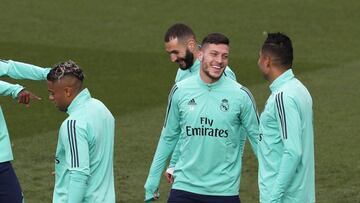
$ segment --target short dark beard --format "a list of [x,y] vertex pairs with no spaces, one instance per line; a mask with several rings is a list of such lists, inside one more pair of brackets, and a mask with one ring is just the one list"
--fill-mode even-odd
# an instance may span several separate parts
[[209,72],[204,71],[204,72],[207,76],[213,80],[213,82],[211,83],[213,83],[219,80],[223,75],[225,70],[224,70],[220,76],[216,78],[217,77],[213,77],[213,76],[209,74]]
[[186,54],[184,60],[184,61],[186,65],[187,66],[183,67],[180,66],[180,69],[185,70],[189,69],[194,63],[194,54],[187,49],[186,50]]

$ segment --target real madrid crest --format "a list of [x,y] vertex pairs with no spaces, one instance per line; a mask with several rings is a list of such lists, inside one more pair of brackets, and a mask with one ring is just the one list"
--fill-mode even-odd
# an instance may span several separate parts
[[220,110],[224,112],[227,112],[229,109],[229,104],[227,99],[223,99],[220,105]]

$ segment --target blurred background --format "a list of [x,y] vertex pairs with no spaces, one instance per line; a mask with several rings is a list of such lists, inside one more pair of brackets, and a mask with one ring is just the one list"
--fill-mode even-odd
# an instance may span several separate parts
[[[177,22],[182,22],[193,28],[199,42],[209,32],[221,32],[229,37],[231,45],[229,65],[236,74],[239,82],[251,90],[261,111],[270,92],[258,69],[257,62],[259,49],[266,37],[264,33],[282,31],[291,37],[294,48],[294,73],[307,86],[313,97],[315,117],[316,196],[317,202],[330,203],[360,202],[360,150],[358,146],[360,129],[360,86],[358,82],[360,78],[360,36],[360,2],[355,0],[341,1],[320,0],[216,1],[120,0],[97,1],[93,0],[63,1],[38,0],[34,1],[18,0],[0,0],[0,58],[26,62],[47,68],[64,60],[72,59],[82,67],[86,76],[85,83],[94,97],[104,102],[117,119],[115,154],[115,173],[117,202],[123,203],[142,202],[144,197],[143,187],[159,137],[166,109],[167,96],[174,81],[177,69],[176,64],[171,63],[164,49],[163,36],[168,27]],[[15,158],[13,162],[23,190],[27,203],[51,202],[54,178],[51,174],[53,170],[58,128],[67,115],[58,111],[48,100],[46,81],[16,81],[2,76],[1,80],[21,84],[44,99],[39,102],[34,102],[29,109],[8,97],[0,97],[0,101],[10,133]],[[247,144],[244,155],[240,195],[243,203],[258,202],[257,173],[257,161]],[[159,203],[166,202],[170,186],[163,177],[160,188],[161,196]]]

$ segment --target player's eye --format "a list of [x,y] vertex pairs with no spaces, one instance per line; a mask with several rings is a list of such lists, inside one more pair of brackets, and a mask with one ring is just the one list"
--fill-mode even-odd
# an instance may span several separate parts
[[209,54],[213,57],[216,57],[218,54],[216,52],[212,52]]

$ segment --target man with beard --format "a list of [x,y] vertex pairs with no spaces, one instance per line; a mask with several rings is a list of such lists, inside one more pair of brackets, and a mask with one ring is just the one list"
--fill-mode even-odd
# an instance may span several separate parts
[[[198,73],[200,68],[200,62],[198,58],[200,52],[199,49],[194,32],[190,27],[182,23],[178,23],[171,26],[167,31],[164,36],[165,48],[166,51],[169,55],[171,61],[177,63],[179,66],[175,80],[176,83],[190,76]],[[232,70],[227,66],[224,72],[224,75],[236,80],[236,77]]]
[[[175,177],[168,203],[197,203],[201,202],[212,203],[239,203],[240,174],[242,163],[241,159],[246,138],[246,134],[253,140],[257,140],[259,136],[257,110],[250,92],[243,86],[223,74],[228,64],[229,46],[229,39],[221,33],[213,33],[206,36],[202,42],[202,46],[198,56],[201,65],[199,73],[194,75],[175,84],[170,93],[168,106],[163,129],[145,185],[145,201],[151,201],[159,198],[158,190],[160,179],[168,158],[177,145],[179,145],[179,156],[174,172]],[[241,129],[247,130],[245,135]]]
[[[190,27],[182,23],[178,23],[171,26],[166,32],[164,37],[165,47],[166,52],[169,54],[171,61],[180,65],[175,78],[175,82],[178,82],[189,77],[194,75],[199,74],[200,66],[200,62],[198,58],[200,52],[199,50],[199,46],[197,43],[195,35],[193,31]],[[173,183],[173,171],[177,161],[179,157],[179,144],[174,151],[168,168],[165,173],[165,175],[169,183]],[[232,70],[227,66],[223,74],[228,77],[236,81],[236,77]]]

